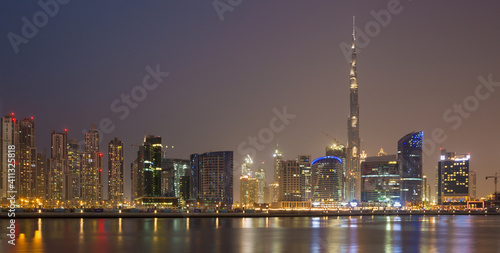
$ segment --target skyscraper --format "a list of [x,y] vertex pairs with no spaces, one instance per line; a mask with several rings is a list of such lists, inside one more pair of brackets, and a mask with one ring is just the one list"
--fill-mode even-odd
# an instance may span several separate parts
[[59,201],[61,202],[68,199],[68,194],[69,190],[67,186],[68,186],[68,166],[67,143],[67,132],[65,128],[65,131],[61,133],[57,133],[53,130],[51,134],[51,156],[48,163],[49,171],[49,185],[48,189],[49,195],[49,199],[53,204]]
[[87,204],[94,204],[98,202],[102,201],[102,190],[103,186],[102,177],[102,154],[99,150],[99,134],[96,128],[96,124],[92,124],[90,129],[85,135],[85,149],[82,155],[81,174],[81,196],[83,200],[87,202]]
[[115,137],[115,138],[108,143],[108,199],[115,203],[119,203],[123,202],[124,198],[124,146],[122,141]]
[[161,197],[161,188],[162,158],[162,140],[160,136],[149,135],[145,139],[143,146],[144,146],[144,171],[143,175],[144,179],[144,196],[149,197]]
[[357,57],[356,48],[355,19],[353,16],[352,52],[352,56],[350,66],[350,111],[348,121],[348,141],[347,145],[348,149],[348,170],[346,183],[347,185],[346,200],[360,200],[360,161],[359,156],[361,151],[360,148],[359,125],[359,113],[358,92],[357,69],[356,57]]
[[324,156],[316,159],[312,161],[311,165],[312,177],[312,202],[322,202],[325,204],[333,204],[333,202],[337,202],[342,201],[343,196],[342,195],[342,176],[342,161],[340,158],[333,156]]
[[398,141],[398,160],[400,161],[401,171],[401,201],[407,204],[414,203],[422,201],[422,167],[423,161],[422,157],[423,131],[418,132],[413,132],[406,135]]
[[144,196],[144,146],[140,145],[142,146],[138,146],[137,156],[133,163],[131,163],[131,200],[133,200]]
[[241,167],[241,176],[245,176],[252,177],[253,170],[252,169],[253,161],[251,157],[247,153],[247,155],[244,160]]
[[475,200],[477,198],[476,187],[476,179],[477,173],[476,175],[476,170],[469,170],[469,183],[470,195],[473,200]]
[[273,180],[275,184],[278,184],[279,182],[279,173],[281,161],[283,160],[283,155],[278,149],[278,145],[276,145],[275,153],[273,154],[274,160],[274,168],[273,166],[274,172],[274,176]]
[[[17,138],[14,138],[17,127],[16,128],[17,122],[14,113],[3,116],[1,120],[1,134],[0,141],[1,145],[0,150],[1,154],[0,159],[0,198],[5,199],[9,197],[8,191],[15,190],[17,189],[9,189],[9,175],[8,171],[9,167],[9,153],[9,147],[15,147],[17,151]],[[19,182],[15,182],[16,188]],[[17,166],[15,169],[17,170]],[[11,179],[15,179],[15,177]]]
[[281,162],[279,177],[280,181],[279,182],[280,187],[279,188],[279,201],[291,201],[296,202],[303,201],[302,195],[302,191],[301,168],[298,160],[285,160]]
[[441,205],[447,204],[452,205],[464,205],[470,200],[469,179],[469,166],[470,154],[457,155],[455,152],[447,152],[446,149],[442,149],[440,159],[438,163],[438,204]]
[[255,173],[255,177],[257,180],[258,184],[258,188],[257,192],[258,198],[257,202],[260,203],[264,203],[266,183],[265,171],[263,167],[260,167]]
[[240,202],[247,205],[257,203],[258,199],[258,182],[256,178],[252,178],[246,175],[240,177]]
[[78,142],[76,139],[68,139],[68,155],[69,177],[69,195],[70,193],[69,200],[75,200],[80,199],[81,193],[80,195],[81,186],[80,188],[81,172],[81,155]]
[[36,190],[37,198],[39,198],[39,200],[47,200],[48,198],[48,191],[49,175],[48,171],[46,154],[46,150],[45,150],[41,153],[37,153],[36,177]]
[[224,205],[231,206],[233,202],[233,151],[221,151],[217,152],[212,152],[201,154],[191,154],[191,184],[192,190],[191,199],[193,199],[205,203],[210,203],[214,204],[219,202]]
[[361,165],[362,174],[361,189],[361,201],[366,202],[382,202],[393,203],[400,202],[400,171],[399,162],[396,155],[378,155],[374,157],[367,157],[365,161]]
[[36,174],[37,154],[35,144],[35,126],[34,117],[29,118],[22,118],[17,125],[17,130],[15,134],[17,136],[18,144],[16,148],[18,151],[16,155],[17,167],[18,190],[18,197],[30,200],[31,199],[36,199]]

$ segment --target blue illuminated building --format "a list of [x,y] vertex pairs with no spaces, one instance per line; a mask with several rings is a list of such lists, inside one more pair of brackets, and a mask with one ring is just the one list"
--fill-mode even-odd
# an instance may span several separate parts
[[400,161],[401,175],[401,201],[405,204],[415,203],[422,201],[422,167],[423,161],[422,157],[423,135],[423,131],[418,132],[413,132],[400,139],[398,143],[398,160]]
[[343,165],[342,159],[334,156],[326,156],[315,159],[311,164],[312,180],[312,202],[318,202],[329,203],[338,202],[343,200],[343,196],[342,192],[343,186]]

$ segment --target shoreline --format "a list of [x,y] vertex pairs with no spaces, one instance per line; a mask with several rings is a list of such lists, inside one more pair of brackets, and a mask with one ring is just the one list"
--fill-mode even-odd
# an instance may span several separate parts
[[15,214],[15,217],[8,217],[8,213],[4,212],[0,213],[0,219],[23,219],[46,218],[255,218],[278,217],[302,217],[357,216],[397,216],[420,215],[428,215],[432,216],[447,215],[500,215],[500,213],[492,212],[488,213],[482,212],[462,212],[458,211],[454,212],[423,211],[414,211],[410,212],[400,211],[399,212],[393,211],[379,211],[373,212],[369,211],[363,212],[357,211],[349,212],[343,211],[316,212],[292,211],[276,211],[278,212],[262,213],[154,213],[150,212],[138,213],[114,213],[110,212],[100,213],[58,213],[48,212],[44,213],[28,212],[19,212]]

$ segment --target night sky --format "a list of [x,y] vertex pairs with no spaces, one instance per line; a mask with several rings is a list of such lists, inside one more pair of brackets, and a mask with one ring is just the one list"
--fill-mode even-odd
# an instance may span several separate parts
[[[498,170],[499,144],[500,72],[500,24],[498,17],[500,1],[401,1],[398,6],[395,1],[314,1],[292,0],[266,1],[234,0],[221,21],[212,1],[122,1],[106,1],[70,1],[45,21],[38,11],[44,10],[34,1],[1,1],[0,6],[0,30],[3,36],[0,42],[0,114],[15,112],[18,117],[35,116],[37,148],[50,150],[50,131],[68,129],[70,138],[83,139],[82,131],[104,119],[110,119],[115,130],[104,135],[100,150],[107,154],[107,142],[116,136],[126,143],[126,197],[130,195],[130,165],[138,149],[129,145],[140,145],[145,133],[162,136],[164,145],[176,146],[167,152],[169,157],[188,159],[190,154],[222,150],[234,150],[235,200],[239,199],[239,176],[243,154],[237,151],[240,144],[269,126],[275,114],[273,108],[297,116],[256,153],[255,162],[265,160],[268,182],[272,182],[272,153],[277,142],[286,159],[293,159],[300,154],[310,154],[314,158],[324,155],[325,149],[331,142],[321,131],[327,132],[342,142],[347,142],[347,118],[349,110],[349,64],[340,45],[351,42],[353,14],[359,28],[369,40],[359,38],[358,69],[361,147],[372,157],[382,148],[395,155],[399,138],[412,131],[424,130],[424,139],[435,141],[430,133],[439,127],[446,136],[445,143],[427,144],[424,159],[424,172],[429,178],[434,192],[435,167],[439,158],[439,146],[458,153],[471,153],[471,170],[477,170],[478,197],[494,192],[494,183],[484,179]],[[140,91],[148,66],[155,70],[157,65],[165,77],[134,108],[128,107],[129,114],[111,109],[111,104],[117,99],[116,107],[124,106],[120,96]],[[23,37],[23,16],[32,21],[35,14],[41,26],[35,35],[31,30],[26,44],[19,44],[17,54],[9,39],[9,32]],[[393,12],[390,21],[381,25],[370,12],[387,12],[390,8]],[[462,115],[454,112],[454,104],[460,105],[468,102]],[[488,80],[490,74],[493,82],[489,88],[483,86],[478,77]],[[219,0],[228,7],[227,0]],[[150,85],[157,80],[151,77]]]

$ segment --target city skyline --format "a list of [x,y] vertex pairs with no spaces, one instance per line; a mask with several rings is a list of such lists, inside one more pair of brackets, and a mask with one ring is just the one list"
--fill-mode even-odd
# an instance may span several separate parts
[[[386,4],[372,3],[357,7],[352,14],[330,13],[319,10],[319,3],[307,4],[291,3],[282,7],[286,15],[302,8],[307,18],[302,25],[285,23],[293,21],[277,10],[278,4],[271,4],[270,9],[258,9],[255,4],[247,2],[228,14],[221,24],[210,4],[199,18],[186,25],[186,31],[174,30],[165,19],[166,32],[154,34],[154,38],[139,45],[139,53],[146,55],[127,65],[120,62],[122,51],[111,49],[105,44],[97,48],[98,52],[109,52],[111,61],[89,65],[94,57],[82,58],[84,52],[91,53],[91,48],[83,47],[82,53],[73,52],[71,47],[43,47],[50,43],[62,43],[49,36],[59,29],[71,34],[76,31],[63,29],[61,20],[77,22],[69,14],[78,10],[70,4],[61,8],[60,13],[15,55],[6,39],[2,43],[2,56],[10,61],[3,63],[2,79],[11,86],[2,86],[1,115],[12,112],[23,117],[34,116],[37,126],[37,150],[50,149],[50,130],[68,129],[68,138],[84,139],[82,130],[104,118],[112,119],[115,130],[105,134],[100,145],[101,152],[105,150],[106,144],[115,137],[122,139],[125,147],[125,170],[127,175],[138,148],[129,146],[140,144],[144,133],[162,136],[164,145],[176,147],[167,151],[168,157],[187,159],[190,154],[219,150],[234,150],[234,179],[239,178],[238,168],[246,154],[238,154],[238,145],[268,126],[274,115],[273,108],[296,115],[255,157],[256,162],[264,160],[268,183],[272,180],[272,155],[277,142],[286,160],[292,159],[305,152],[315,158],[324,156],[324,147],[331,143],[320,131],[324,131],[346,144],[345,118],[348,114],[348,74],[349,66],[339,45],[343,42],[350,43],[351,17],[354,13],[361,30],[371,21],[377,21],[369,12],[387,10]],[[424,171],[433,187],[440,146],[461,153],[471,153],[471,169],[478,172],[478,197],[493,191],[493,183],[483,179],[496,171],[493,159],[500,151],[494,144],[500,138],[494,134],[500,120],[494,114],[499,102],[496,92],[491,92],[491,98],[481,101],[479,106],[455,131],[455,121],[445,122],[443,113],[464,102],[464,98],[475,94],[479,76],[497,81],[498,64],[493,61],[499,53],[491,50],[500,38],[486,28],[479,31],[458,18],[465,14],[479,15],[475,25],[494,26],[493,8],[480,7],[472,8],[460,7],[444,21],[437,10],[444,7],[444,3],[434,3],[436,10],[429,10],[427,20],[423,22],[415,16],[429,4],[402,2],[402,12],[392,15],[390,23],[374,36],[358,56],[358,74],[361,86],[360,102],[363,125],[361,131],[362,147],[373,157],[382,146],[391,155],[397,152],[397,139],[410,132],[424,130],[424,138],[431,138],[434,129],[442,128],[449,139],[424,157]],[[171,74],[152,92],[122,121],[109,105],[123,94],[129,94],[148,72],[147,67],[156,71],[158,64],[160,70]],[[195,28],[196,35],[185,32],[207,19],[206,26],[215,34],[208,36],[216,42],[205,48],[190,39],[205,33]],[[9,25],[0,25],[6,34],[21,27],[20,17],[33,13],[14,6],[13,14],[5,15]],[[251,13],[264,17],[262,23],[277,18],[279,22],[264,31],[264,23],[252,24]],[[50,60],[54,65],[36,70],[25,64],[32,59],[35,65]],[[269,43],[246,44],[251,35],[269,38]],[[180,35],[188,46],[181,46],[167,36],[168,32]],[[226,54],[227,49],[233,50],[242,62],[231,68],[233,56]],[[469,38],[462,42],[459,35],[467,32],[481,35],[482,39]],[[175,3],[182,13],[190,10],[192,3]],[[341,1],[337,4],[327,4],[333,11],[351,5]],[[60,55],[65,49],[74,59],[69,61]],[[129,177],[125,175],[127,199],[130,185]],[[14,99],[22,91],[26,92],[26,99]],[[307,14],[313,10],[319,14],[316,19]],[[206,69],[208,61],[219,63]],[[296,32],[306,39],[294,39]],[[141,30],[132,28],[133,35],[137,35]],[[78,59],[85,59],[86,64],[77,64]],[[145,24],[163,25],[149,20]],[[192,74],[201,75],[201,79],[192,78]],[[204,93],[213,94],[212,98],[205,98]],[[21,74],[29,70],[30,78]],[[72,45],[81,47],[83,40]],[[168,42],[166,47],[158,47],[163,42]],[[464,54],[458,59],[457,49]],[[173,14],[171,18],[180,18],[180,14]],[[133,46],[125,43],[120,49]],[[432,40],[420,40],[424,35]],[[37,88],[40,82],[46,89]],[[191,115],[197,115],[198,119],[191,119]],[[104,36],[104,29],[97,33]],[[66,109],[59,109],[62,103]]]

